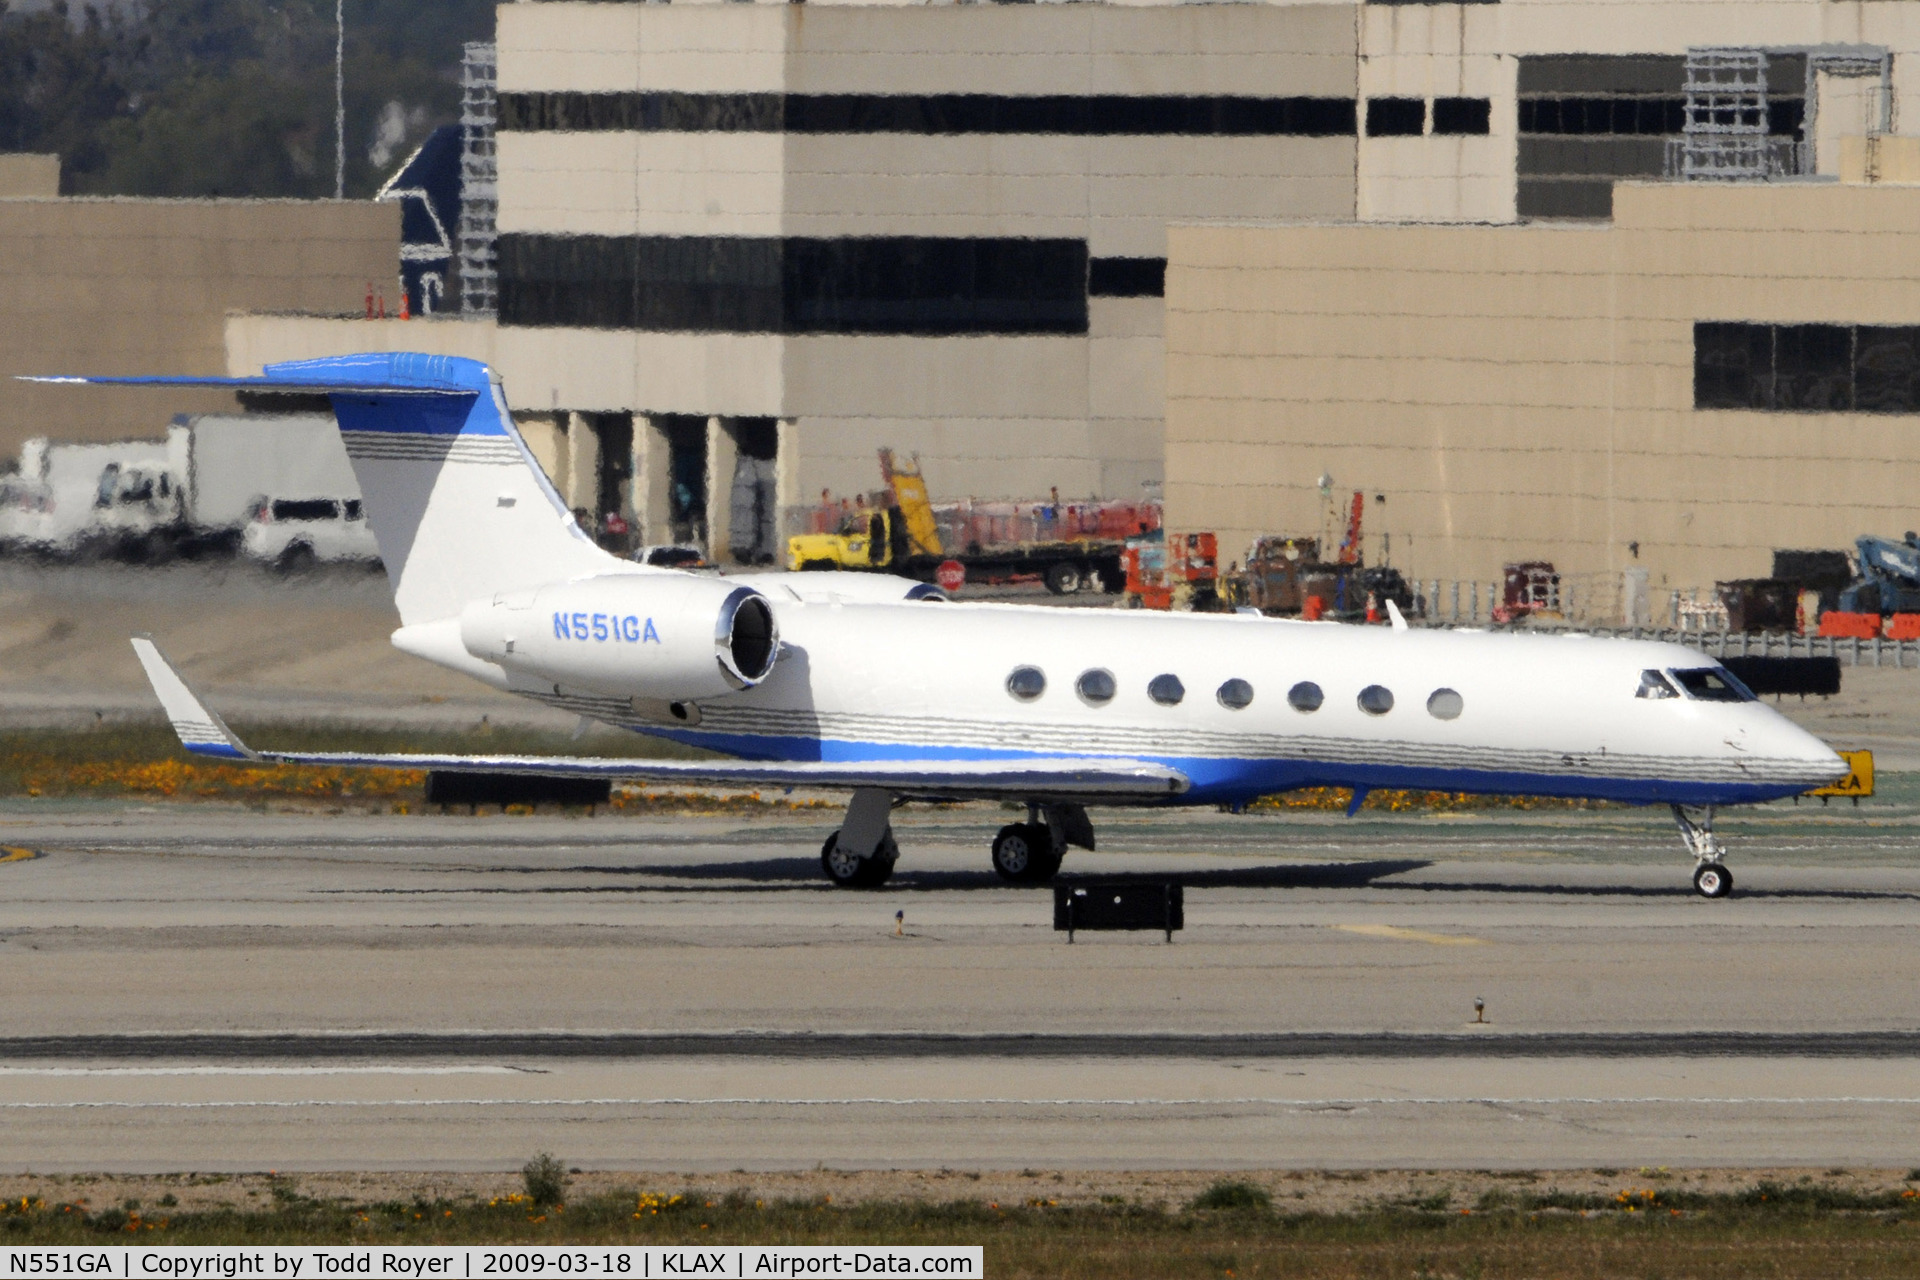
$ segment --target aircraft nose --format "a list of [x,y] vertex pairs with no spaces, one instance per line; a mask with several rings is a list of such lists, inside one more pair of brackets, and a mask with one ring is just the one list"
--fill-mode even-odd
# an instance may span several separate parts
[[1846,776],[1850,769],[1846,761],[1822,740],[1781,716],[1772,733],[1767,735],[1765,754],[1808,788],[1827,785]]

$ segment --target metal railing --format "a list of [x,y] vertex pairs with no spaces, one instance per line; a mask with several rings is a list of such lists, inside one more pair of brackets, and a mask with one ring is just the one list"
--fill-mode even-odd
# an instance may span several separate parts
[[1744,139],[1726,145],[1694,143],[1683,137],[1666,138],[1663,177],[1670,181],[1733,181],[1778,180],[1809,176],[1815,171],[1812,143],[1786,138]]
[[1593,628],[1590,634],[1676,642],[1723,659],[1730,657],[1832,657],[1849,666],[1907,668],[1920,669],[1920,641],[1875,638],[1806,636],[1787,632],[1697,632],[1645,628],[1619,629]]

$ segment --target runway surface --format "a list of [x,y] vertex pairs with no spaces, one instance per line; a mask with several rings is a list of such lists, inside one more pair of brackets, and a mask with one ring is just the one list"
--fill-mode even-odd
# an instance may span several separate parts
[[1073,854],[1070,872],[1178,873],[1187,884],[1187,928],[1171,946],[1154,935],[1054,935],[1048,893],[1002,886],[985,867],[985,842],[1008,815],[991,806],[900,814],[901,875],[880,893],[835,892],[817,879],[817,849],[833,813],[742,819],[293,815],[185,805],[16,804],[0,808],[0,841],[38,854],[0,865],[0,1169],[511,1168],[542,1147],[581,1165],[685,1170],[843,1165],[923,1167],[1543,1166],[1675,1164],[1914,1164],[1920,1108],[1919,843],[1912,803],[1851,809],[1773,808],[1726,823],[1739,890],[1729,902],[1697,899],[1672,832],[1655,814],[1542,812],[1473,818],[1155,815],[1103,819],[1100,854]]

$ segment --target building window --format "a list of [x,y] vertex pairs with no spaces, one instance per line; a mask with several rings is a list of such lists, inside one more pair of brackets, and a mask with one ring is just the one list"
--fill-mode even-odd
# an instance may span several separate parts
[[1385,97],[1367,99],[1366,132],[1369,137],[1390,136],[1419,136],[1425,132],[1426,107],[1425,100],[1418,98]]
[[504,92],[499,99],[499,129],[508,132],[754,132],[800,134],[993,134],[1107,136],[1353,136],[1356,105],[1351,98],[1137,95],[845,94],[701,93],[666,91],[577,92]]
[[1085,241],[1065,239],[894,237],[767,237],[574,236],[520,233],[499,237],[500,319],[503,325],[704,332],[936,334],[1087,332],[1088,264]]
[[1777,325],[1699,321],[1694,327],[1694,408],[1799,412],[1920,413],[1920,326]]
[[1433,105],[1433,133],[1437,135],[1486,135],[1490,133],[1491,101],[1483,98],[1453,98],[1435,98]]
[[[1520,57],[1516,83],[1518,142],[1516,208],[1522,218],[1610,218],[1613,186],[1618,179],[1664,177],[1668,145],[1681,137],[1685,122],[1685,57],[1680,55],[1543,55]],[[1803,54],[1770,54],[1768,62],[1768,133],[1778,140],[1798,140],[1802,137],[1806,64]]]
[[1165,258],[1091,258],[1089,262],[1088,295],[1094,297],[1164,297],[1166,262]]

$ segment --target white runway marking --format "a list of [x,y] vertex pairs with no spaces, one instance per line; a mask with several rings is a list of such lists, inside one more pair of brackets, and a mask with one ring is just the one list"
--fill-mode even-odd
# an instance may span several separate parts
[[0,1110],[86,1109],[91,1108],[152,1109],[344,1108],[540,1107],[563,1108],[608,1107],[711,1107],[744,1106],[794,1107],[925,1106],[1092,1107],[1135,1107],[1266,1106],[1294,1110],[1333,1110],[1383,1106],[1773,1105],[1920,1105],[1920,1097],[1864,1096],[1772,1096],[1460,1097],[1287,1098],[1267,1097],[1174,1098],[859,1097],[849,1098],[789,1098],[751,1097],[567,1098],[325,1099],[175,1101],[131,1101],[117,1100],[0,1102]]
[[61,1077],[279,1076],[394,1075],[539,1074],[536,1070],[491,1065],[467,1066],[258,1066],[97,1067],[0,1067],[0,1078]]

